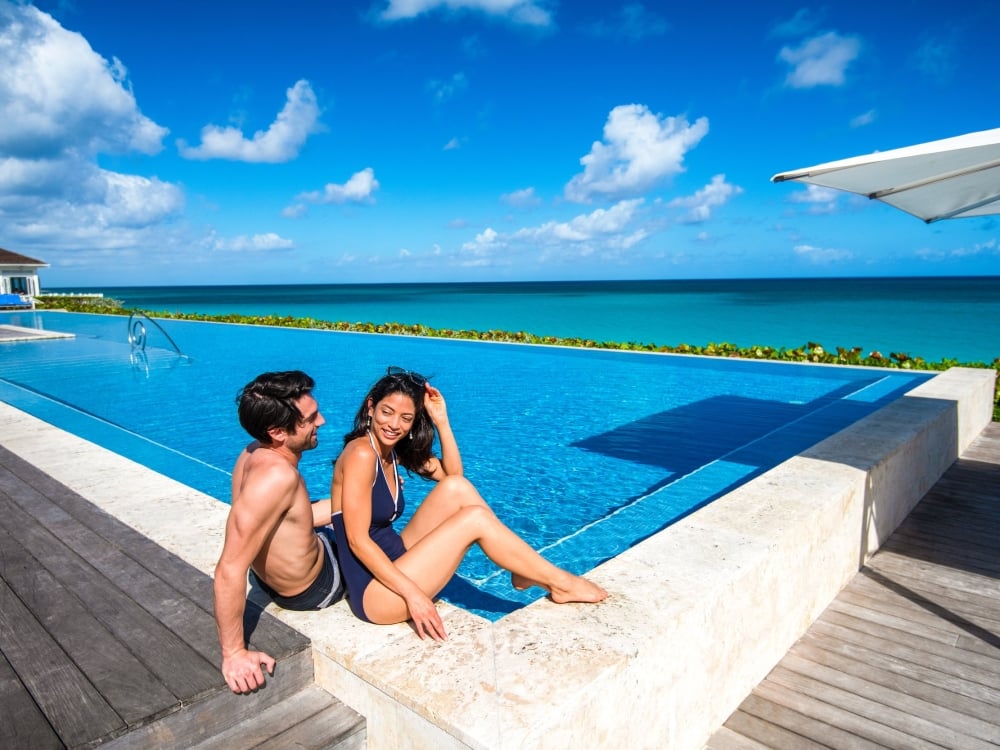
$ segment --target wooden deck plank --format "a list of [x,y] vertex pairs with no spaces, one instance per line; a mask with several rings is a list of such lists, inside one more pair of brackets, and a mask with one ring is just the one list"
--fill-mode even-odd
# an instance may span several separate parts
[[937,750],[940,746],[881,723],[868,721],[854,712],[807,693],[790,688],[776,680],[770,680],[757,687],[747,701],[745,709],[785,727],[794,726],[797,732],[807,735],[821,746],[854,750],[862,748],[898,748],[902,750]]
[[[35,750],[49,750],[64,747],[44,715],[28,692],[23,689],[21,681],[7,659],[0,652],[0,705],[3,718],[3,738],[10,748],[31,748]],[[1,644],[4,636],[0,636]]]
[[[886,609],[873,609],[852,604],[843,599],[839,599],[830,605],[827,614],[837,614],[865,622],[867,627],[887,628],[899,633],[954,648],[957,644],[961,634],[958,630],[950,631],[939,623],[934,626],[914,622],[910,619],[898,616],[893,612]],[[996,660],[996,647],[979,639],[974,639],[964,646],[964,650],[972,652],[969,658],[976,659],[980,653],[984,659]],[[928,646],[928,649],[940,650],[939,646]]]
[[895,538],[892,549],[904,549],[909,556],[930,560],[940,565],[959,567],[964,570],[976,571],[984,575],[995,576],[1000,575],[1000,563],[990,560],[988,555],[980,553],[974,545],[963,545],[961,549],[956,549],[956,544],[959,540],[931,539],[925,536],[919,537],[911,533],[903,533]]
[[324,689],[314,686],[281,703],[255,715],[228,731],[218,734],[195,745],[191,750],[228,750],[235,746],[235,737],[246,747],[252,747],[256,750],[284,750],[289,747],[298,750],[330,747],[332,737],[338,742],[337,748],[364,747],[365,725],[353,711],[336,701]]
[[945,689],[957,695],[970,698],[990,708],[989,715],[980,718],[992,719],[996,709],[1000,704],[1000,690],[989,686],[976,679],[978,672],[954,674],[951,663],[946,665],[949,671],[944,671],[924,662],[913,661],[910,653],[905,656],[898,650],[892,653],[867,647],[856,640],[844,640],[823,632],[821,628],[812,628],[798,645],[808,644],[832,654],[866,664],[884,673],[884,680],[893,682],[895,675],[917,681],[924,684]]
[[883,547],[875,557],[865,567],[869,570],[878,572],[888,577],[901,580],[909,578],[916,583],[921,582],[988,597],[1000,598],[1000,580],[993,577],[970,571],[934,564],[928,561],[907,556],[902,550],[906,549],[898,544],[888,548]]
[[891,691],[900,692],[910,697],[925,701],[935,706],[947,706],[949,710],[987,723],[980,730],[983,738],[992,740],[1000,734],[1000,727],[990,724],[996,717],[997,705],[966,696],[952,690],[904,673],[900,670],[887,669],[876,661],[854,659],[826,649],[814,642],[804,639],[795,646],[792,652],[796,657],[827,669],[832,669],[850,678],[858,678]]
[[238,736],[245,743],[255,748],[260,744],[293,727],[305,719],[312,717],[323,709],[329,707],[330,695],[318,688],[301,692],[294,698],[271,707],[227,731],[215,735],[198,743],[195,747],[199,750],[227,750],[233,747],[233,737]]
[[725,724],[733,731],[769,748],[781,748],[785,750],[825,750],[827,746],[811,740],[785,728],[780,721],[785,709],[779,705],[765,706],[756,702],[754,696],[750,696],[745,702],[746,706],[765,714],[763,719],[741,707]]
[[[52,608],[63,607],[79,619],[79,627],[73,628],[69,620],[61,634],[75,644],[79,630],[107,641],[102,659],[122,659],[116,668],[129,674],[131,678],[118,680],[127,709],[112,701],[129,723],[169,709],[218,685],[218,672],[214,666],[198,655],[172,632],[126,595],[111,581],[89,565],[55,535],[21,510],[15,503],[5,501],[6,493],[0,495],[0,523],[32,550],[31,557],[51,575],[54,585]],[[91,620],[101,624],[91,633]],[[40,602],[31,608],[37,612],[44,605]],[[139,695],[145,695],[149,702],[138,702]],[[147,689],[141,689],[145,682],[151,683]],[[121,643],[129,644],[128,649],[122,648]]]
[[950,597],[927,589],[919,591],[908,588],[898,581],[873,579],[867,570],[856,577],[850,585],[841,592],[839,599],[856,606],[879,609],[889,614],[909,620],[917,627],[926,626],[956,635],[973,634],[994,645],[1000,645],[993,633],[1000,632],[1000,620],[994,603],[985,598],[971,595],[959,598]]
[[[179,703],[174,694],[110,631],[79,601],[73,589],[67,589],[21,542],[32,535],[22,527],[13,531],[9,528],[12,512],[3,502],[4,496],[0,494],[0,525],[5,528],[2,578],[12,591],[99,691],[118,716],[127,723],[138,721],[152,713],[158,713]],[[79,579],[78,583],[82,588],[86,583]],[[86,571],[78,570],[82,579]],[[17,669],[22,674],[23,665]]]
[[[114,631],[113,620],[119,620],[122,627],[135,627],[150,633],[138,646],[138,655],[170,684],[175,694],[185,700],[216,684],[219,658],[217,636],[213,617],[189,597],[164,582],[160,576],[125,554],[114,541],[98,535],[30,487],[22,485],[14,498],[22,511],[47,527],[35,535],[41,551],[59,549],[63,545],[73,552],[68,560],[55,558],[49,568],[60,572],[63,580],[88,580],[81,568],[90,568],[97,573],[90,588],[73,584],[74,594],[89,603],[97,618]],[[203,658],[194,660],[184,652],[192,648]],[[0,487],[4,486],[4,472],[0,469]],[[124,620],[130,611],[132,622]]]
[[[968,750],[997,750],[992,742],[967,735],[949,725],[942,725],[920,713],[928,704],[873,687],[865,681],[840,675],[836,670],[816,669],[791,655],[786,655],[779,666],[773,670],[768,680],[792,691],[840,708],[848,715],[855,716],[858,729],[876,724],[887,726],[908,737],[902,748],[914,747],[923,741],[946,747],[962,747]],[[793,671],[788,664],[797,666]],[[940,714],[953,718],[942,711]]]
[[[850,742],[850,734],[881,747],[1000,748],[1000,537],[1000,424],[992,423],[969,447],[760,685],[707,744],[708,748],[740,747],[740,740],[783,750],[790,737],[809,738],[826,747],[861,747]],[[848,735],[829,731],[832,726]]]
[[77,665],[7,585],[5,574],[0,582],[0,649],[34,701],[45,715],[62,741],[71,748],[90,742],[96,736],[107,735],[125,729],[125,724]]
[[717,731],[710,739],[709,743],[705,745],[705,750],[769,750],[769,746],[733,731],[729,727],[725,726]]
[[337,707],[326,707],[304,720],[297,722],[280,733],[261,743],[255,750],[286,750],[291,747],[300,750],[324,750],[330,746],[330,738],[338,738],[338,748],[357,750],[363,750],[366,746],[366,730],[357,723],[357,715],[345,706],[341,705]]
[[998,615],[995,598],[979,590],[953,585],[944,586],[926,579],[902,573],[888,576],[871,567],[867,567],[849,583],[848,590],[872,591],[881,590],[886,596],[888,601],[895,601],[896,597],[933,611],[942,617],[951,612],[958,618],[979,618],[992,623],[997,623]]
[[[36,467],[0,446],[0,464],[18,480],[21,485],[33,488],[72,517],[78,523],[104,540],[109,548],[117,549],[164,582],[203,610],[212,620],[207,629],[204,618],[198,616],[188,619],[176,616],[182,623],[177,632],[189,642],[194,649],[216,666],[221,664],[212,606],[214,596],[212,579],[200,571],[88,501]],[[271,654],[276,658],[299,651],[309,643],[307,638],[269,614],[262,613],[267,627],[256,627],[260,614],[248,608],[246,625],[248,636],[253,647]],[[160,612],[154,612],[157,600],[151,595],[143,596],[127,577],[115,579],[130,595],[135,594],[148,610],[159,616]]]
[[814,623],[807,635],[817,633],[885,654],[905,664],[925,665],[945,674],[951,675],[993,689],[1000,689],[1000,677],[995,670],[986,669],[975,659],[971,663],[958,661],[952,658],[947,650],[942,653],[934,653],[903,643],[897,638],[884,637],[892,634],[885,632],[874,635],[839,625],[824,618]]

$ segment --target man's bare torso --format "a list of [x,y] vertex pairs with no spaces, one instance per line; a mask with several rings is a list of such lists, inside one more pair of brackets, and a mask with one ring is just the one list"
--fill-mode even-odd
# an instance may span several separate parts
[[248,520],[260,517],[269,519],[264,528],[266,534],[251,567],[262,581],[283,596],[293,596],[305,590],[318,577],[323,561],[323,548],[313,528],[312,510],[306,486],[297,469],[286,458],[267,448],[254,443],[242,452],[233,470],[232,495],[233,513]]

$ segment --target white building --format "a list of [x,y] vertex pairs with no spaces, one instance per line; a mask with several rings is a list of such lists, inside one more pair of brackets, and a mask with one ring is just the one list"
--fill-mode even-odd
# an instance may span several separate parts
[[33,305],[33,297],[40,295],[40,285],[38,275],[38,269],[48,267],[47,263],[4,249],[0,247],[0,307],[6,307],[28,305]]

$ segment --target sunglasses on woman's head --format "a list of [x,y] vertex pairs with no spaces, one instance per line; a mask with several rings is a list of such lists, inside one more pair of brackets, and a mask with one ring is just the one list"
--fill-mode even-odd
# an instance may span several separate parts
[[386,371],[387,375],[407,378],[412,383],[419,388],[423,388],[428,383],[428,378],[418,373],[410,371],[397,366],[389,366]]

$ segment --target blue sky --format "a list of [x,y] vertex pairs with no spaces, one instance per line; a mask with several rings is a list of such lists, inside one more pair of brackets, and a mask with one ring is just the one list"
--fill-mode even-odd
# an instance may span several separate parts
[[846,194],[769,182],[776,172],[1000,126],[1000,79],[995,75],[997,14],[993,0],[950,4],[943,15],[940,2],[697,3],[518,0],[369,0],[301,3],[80,0],[0,2],[0,247],[43,259],[42,286],[244,283],[316,283],[1000,274],[1000,222],[993,217],[926,224],[895,209]]

